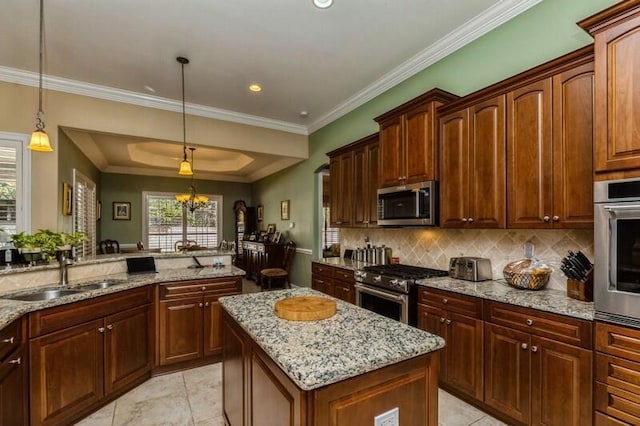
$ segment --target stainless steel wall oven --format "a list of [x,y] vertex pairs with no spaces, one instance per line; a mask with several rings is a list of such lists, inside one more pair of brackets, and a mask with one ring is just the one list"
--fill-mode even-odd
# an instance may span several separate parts
[[597,182],[594,185],[595,219],[595,269],[594,298],[596,313],[596,318],[634,326],[640,328],[640,178]]

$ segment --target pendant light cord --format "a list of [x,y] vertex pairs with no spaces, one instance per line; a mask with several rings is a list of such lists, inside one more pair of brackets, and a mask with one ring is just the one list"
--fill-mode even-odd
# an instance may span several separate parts
[[183,130],[183,146],[184,160],[187,161],[186,144],[186,120],[185,97],[185,86],[184,71],[184,67],[185,63],[181,61],[182,81],[182,108]]
[[40,0],[40,10],[39,45],[39,107],[37,115],[37,121],[36,128],[41,131],[45,128],[43,121],[42,123],[41,115],[43,114],[42,105],[43,76],[43,61],[44,39],[43,35],[44,15],[44,0]]

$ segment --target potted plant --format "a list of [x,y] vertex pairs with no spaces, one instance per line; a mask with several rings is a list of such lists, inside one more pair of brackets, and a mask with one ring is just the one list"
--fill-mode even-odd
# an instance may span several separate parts
[[41,258],[42,253],[42,249],[39,241],[34,235],[28,234],[24,232],[21,232],[12,236],[14,246],[24,258],[28,262],[31,264],[35,264],[35,262]]

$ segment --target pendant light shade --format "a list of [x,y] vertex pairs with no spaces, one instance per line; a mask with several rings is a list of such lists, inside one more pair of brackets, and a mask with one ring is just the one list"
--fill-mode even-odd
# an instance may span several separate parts
[[189,63],[189,59],[182,57],[176,57],[177,62],[181,64],[182,86],[182,108],[183,130],[183,159],[180,164],[178,174],[180,175],[193,176],[193,171],[191,163],[187,160],[186,135],[186,122],[185,99],[185,85],[184,70],[184,66]]
[[[206,196],[197,194],[196,189],[193,182],[193,174],[192,172],[191,183],[186,193],[182,194],[177,194],[175,197],[176,201],[186,208],[192,213],[197,209],[207,206],[209,200]],[[193,163],[193,154],[196,148],[190,147],[189,150],[191,150],[191,166]]]
[[37,115],[36,129],[32,134],[28,148],[33,151],[44,152],[53,152],[47,133],[44,130],[45,125],[42,120],[43,110],[42,106],[43,74],[43,61],[44,39],[43,29],[44,15],[44,11],[43,0],[40,0],[39,45],[39,105]]

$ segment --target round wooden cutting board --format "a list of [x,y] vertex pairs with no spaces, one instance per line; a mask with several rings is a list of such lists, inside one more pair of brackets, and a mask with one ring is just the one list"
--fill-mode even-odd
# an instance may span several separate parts
[[291,297],[277,301],[275,304],[275,313],[278,317],[289,320],[298,321],[314,321],[328,318],[332,316],[336,313],[336,305],[335,301],[323,297],[313,296],[304,296],[300,297]]

